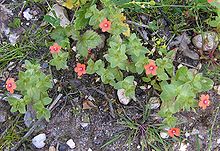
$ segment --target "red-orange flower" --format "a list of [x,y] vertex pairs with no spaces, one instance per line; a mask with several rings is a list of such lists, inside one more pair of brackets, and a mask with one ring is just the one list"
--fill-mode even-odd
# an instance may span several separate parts
[[209,95],[208,94],[206,95],[202,94],[200,97],[199,107],[203,108],[201,109],[206,109],[208,105],[209,107],[210,104]]
[[178,128],[170,128],[168,131],[168,133],[170,137],[174,137],[174,134],[176,136],[180,136],[180,129]]
[[151,60],[150,59],[149,64],[145,65],[144,67],[146,71],[146,75],[153,74],[151,75],[156,75],[156,71],[158,67],[156,65],[154,61],[155,60]]
[[14,80],[14,78],[8,78],[6,82],[6,88],[12,95],[14,93],[14,89],[16,89],[16,84]]
[[210,3],[214,1],[215,0],[207,0],[208,3]]
[[83,64],[77,63],[77,65],[74,69],[74,70],[78,75],[79,77],[83,75],[84,74],[86,74],[86,68],[85,64]]
[[105,18],[99,25],[99,26],[102,30],[102,32],[105,32],[111,29],[111,22],[109,21]]
[[50,51],[52,54],[57,53],[59,53],[61,48],[61,46],[60,46],[56,43],[54,43],[53,46],[50,46]]

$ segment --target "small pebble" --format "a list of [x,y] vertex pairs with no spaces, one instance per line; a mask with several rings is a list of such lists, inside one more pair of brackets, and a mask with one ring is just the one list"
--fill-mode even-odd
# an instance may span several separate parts
[[186,138],[190,136],[190,133],[186,132],[185,134]]
[[125,96],[125,90],[123,89],[119,89],[117,92],[118,98],[121,104],[122,102],[123,105],[127,105],[130,101],[131,99]]
[[46,62],[42,64],[42,68],[44,68],[45,69],[49,67],[48,63]]
[[54,146],[50,146],[49,149],[49,151],[56,151],[56,148]]
[[65,143],[72,149],[74,149],[76,147],[75,142],[71,139],[70,139]]
[[58,148],[58,151],[68,151],[69,146],[66,144],[61,143]]
[[150,105],[151,109],[158,109],[160,106],[160,99],[157,97],[151,97],[149,100]]
[[150,89],[151,87],[151,85],[149,85],[148,84],[147,89]]
[[182,143],[181,143],[179,151],[187,151],[188,144]]
[[5,111],[0,110],[0,123],[2,123],[6,121],[7,117],[7,112]]
[[220,138],[218,139],[217,140],[217,144],[220,144]]
[[9,40],[12,45],[15,45],[17,41],[17,40],[19,37],[20,36],[15,33],[9,35]]
[[7,66],[8,67],[8,71],[11,71],[16,65],[15,66],[14,62],[10,62]]
[[75,53],[76,51],[76,46],[73,46],[72,49]]
[[169,137],[169,135],[165,132],[160,132],[160,134],[161,138],[165,139]]
[[92,151],[91,147],[90,149],[89,147],[88,151]]
[[27,20],[31,20],[33,17],[30,13],[30,8],[27,8],[23,13],[24,18]]
[[199,134],[199,130],[198,130],[194,128],[193,129],[191,133],[191,135],[194,135]]
[[31,12],[33,13],[32,14],[35,16],[36,16],[40,13],[36,10],[35,10]]
[[53,79],[54,84],[55,84],[59,81],[57,79]]
[[33,111],[27,110],[24,116],[24,122],[27,127],[30,127],[35,120],[35,115]]
[[36,136],[32,139],[32,142],[35,147],[39,149],[44,147],[45,146],[45,142],[44,141],[46,140],[46,136],[43,132],[42,134],[40,134]]
[[90,123],[86,123],[83,122],[79,124],[84,128],[88,126],[89,124]]

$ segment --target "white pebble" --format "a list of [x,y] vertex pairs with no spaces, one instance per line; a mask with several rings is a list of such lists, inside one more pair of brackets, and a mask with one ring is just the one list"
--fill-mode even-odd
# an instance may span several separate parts
[[187,151],[188,144],[182,143],[181,143],[179,151]]
[[24,18],[27,20],[31,20],[33,17],[30,13],[30,8],[27,8],[23,13]]
[[36,136],[32,139],[32,142],[35,147],[39,149],[44,147],[45,146],[45,142],[44,141],[46,140],[46,136],[43,132],[42,134],[40,134]]
[[88,123],[83,122],[79,124],[84,128],[88,126],[90,124]]
[[88,151],[92,151],[91,147],[90,149],[89,147]]
[[117,92],[118,98],[120,102],[121,103],[125,105],[126,105],[130,102],[130,98],[126,97],[125,94],[125,90],[123,89],[119,89]]
[[65,143],[72,149],[74,149],[76,147],[75,142],[71,139],[70,139]]
[[186,132],[185,134],[186,138],[190,136],[190,133]]
[[169,135],[165,132],[160,132],[160,134],[161,138],[165,139],[169,137]]
[[9,40],[12,45],[15,45],[17,41],[17,40],[19,37],[20,36],[15,33],[9,35]]
[[199,134],[199,130],[198,130],[194,128],[193,129],[191,133],[191,135],[194,135]]
[[220,144],[220,138],[218,139],[217,140],[217,144]]

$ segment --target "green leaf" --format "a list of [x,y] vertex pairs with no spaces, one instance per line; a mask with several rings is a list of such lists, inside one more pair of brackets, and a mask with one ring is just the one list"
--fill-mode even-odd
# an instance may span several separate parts
[[92,5],[88,10],[85,15],[85,18],[90,18],[89,21],[89,25],[93,26],[94,29],[97,29],[98,28],[100,23],[101,23],[104,18],[108,18],[106,17],[108,13],[107,10],[108,9],[102,9],[100,12],[96,7],[96,5]]
[[51,103],[52,101],[52,99],[48,97],[44,97],[46,98],[42,98],[44,99],[42,100],[44,105],[47,105]]
[[173,98],[175,98],[177,94],[176,93],[176,88],[178,88],[174,85],[172,84],[168,84],[166,85],[161,85],[162,92],[160,96],[160,97],[162,100],[163,101],[171,101],[175,99]]
[[15,106],[16,106],[18,101],[19,101],[21,100],[14,97],[8,97],[7,100],[8,101],[10,105]]
[[21,22],[20,18],[15,17],[13,20],[13,22],[10,22],[8,25],[9,27],[14,28],[19,28],[21,24]]
[[51,117],[51,114],[49,110],[48,109],[44,110],[43,115],[43,117],[47,120],[45,121],[49,122],[49,118]]
[[123,80],[129,84],[133,84],[134,80],[134,76],[128,76]]
[[112,68],[108,67],[107,69],[111,71],[109,72],[112,72],[114,76],[117,81],[122,81],[123,79],[123,73],[117,68]]
[[142,77],[142,80],[145,82],[150,82],[151,80],[151,78],[147,77]]
[[214,84],[214,82],[210,79],[206,77],[202,77],[201,80],[201,84],[202,86],[201,91],[207,91],[211,89],[212,89],[212,88]]
[[16,110],[18,109],[12,106],[10,110],[10,112],[14,113],[14,112],[18,111]]
[[164,123],[170,127],[175,127],[177,122],[177,118],[173,116],[168,116],[170,117],[165,118],[163,122]]
[[52,88],[51,77],[50,76],[46,76],[43,74],[41,78],[40,77],[38,84],[37,82],[36,87],[40,88],[42,91],[46,91],[48,88]]
[[80,32],[76,30],[74,26],[72,24],[71,26],[67,26],[65,29],[66,34],[66,38],[64,39],[67,39],[67,37],[70,37],[74,40],[78,40],[80,36]]
[[87,17],[85,16],[88,10],[88,7],[84,6],[82,7],[77,11],[75,13],[75,17],[76,19],[74,21],[74,26],[76,30],[80,30],[84,29],[89,22],[89,18],[85,18]]
[[[127,44],[127,53],[132,56],[132,58],[136,57],[134,58],[139,57],[145,55],[148,51],[148,49],[142,46],[141,40],[138,38],[137,37],[135,33],[133,33],[129,38]],[[134,60],[133,58],[132,60]]]
[[49,121],[49,119],[51,115],[49,110],[45,108],[39,108],[41,109],[37,110],[37,118],[39,119],[43,117],[47,120],[45,121]]
[[149,22],[148,26],[150,27],[148,28],[154,31],[158,30],[159,28],[157,25],[157,24],[156,20],[151,21],[153,22]]
[[60,19],[58,18],[53,17],[49,15],[45,15],[43,20],[49,23],[53,26],[56,27],[60,26]]
[[133,73],[136,73],[136,67],[134,63],[132,62],[127,61],[125,64],[126,68],[126,71],[130,72],[129,71]]
[[96,61],[94,65],[94,69],[96,73],[97,71],[97,75],[98,73],[99,75],[103,72],[105,64],[104,63],[101,59],[100,59]]
[[57,70],[63,69],[67,69],[68,68],[67,64],[67,60],[69,56],[68,52],[60,52],[57,54],[53,54],[53,59],[51,59],[49,63],[51,64],[49,65],[55,66]]
[[23,114],[26,112],[26,108],[24,103],[21,101],[20,101],[17,106],[18,111]]
[[195,90],[199,92],[206,91],[210,90],[213,86],[214,84],[214,82],[210,79],[202,76],[202,74],[197,74],[194,78],[192,82],[192,86],[193,85]]
[[111,70],[105,69],[104,69],[100,76],[101,76],[101,79],[104,84],[108,84],[113,85],[115,84],[115,79],[114,81],[115,78],[113,73],[111,72],[109,71]]
[[132,61],[135,62],[136,71],[139,75],[140,74],[144,71],[144,65],[146,65],[147,64],[149,59],[143,55],[143,56],[136,57],[132,57]]
[[110,47],[112,47],[108,49],[108,53],[105,58],[106,58],[106,59],[110,64],[111,68],[119,67],[120,69],[125,70],[126,68],[125,64],[126,66],[127,58],[128,58],[126,54],[125,55],[126,51],[126,45],[113,42],[110,42]]
[[151,80],[150,84],[152,85],[155,90],[161,91],[161,87],[160,86],[157,82],[156,80]]
[[31,87],[27,90],[27,94],[30,98],[38,100],[40,99],[40,92],[38,88],[36,88],[32,87],[31,89]]
[[161,80],[168,80],[169,78],[164,69],[159,67],[158,69],[157,67],[156,74],[157,72],[157,77]]
[[94,68],[95,64],[93,60],[92,61],[91,57],[87,63],[86,73],[89,74],[94,74],[96,72]]
[[68,47],[69,48],[70,46],[69,39],[65,28],[58,26],[60,27],[55,28],[52,32],[51,34],[51,38],[55,40],[62,48]]
[[187,82],[193,79],[193,74],[189,71],[187,67],[183,66],[184,67],[180,67],[177,71],[176,74],[176,80],[182,81],[183,82]]
[[91,30],[87,30],[79,39],[79,41],[78,41],[76,46],[77,50],[79,53],[80,54],[84,57],[88,55],[88,49],[92,49],[95,48],[102,43],[102,40],[100,36],[95,32]]
[[134,77],[132,76],[128,76],[122,81],[117,82],[114,86],[115,89],[124,89],[125,91],[125,96],[129,97],[130,98],[136,97],[135,96],[135,90],[136,86],[134,84]]

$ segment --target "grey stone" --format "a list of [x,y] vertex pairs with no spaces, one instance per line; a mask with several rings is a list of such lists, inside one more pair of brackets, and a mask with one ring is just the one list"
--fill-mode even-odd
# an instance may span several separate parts
[[0,110],[0,123],[2,123],[6,121],[7,119],[7,112],[3,110]]

